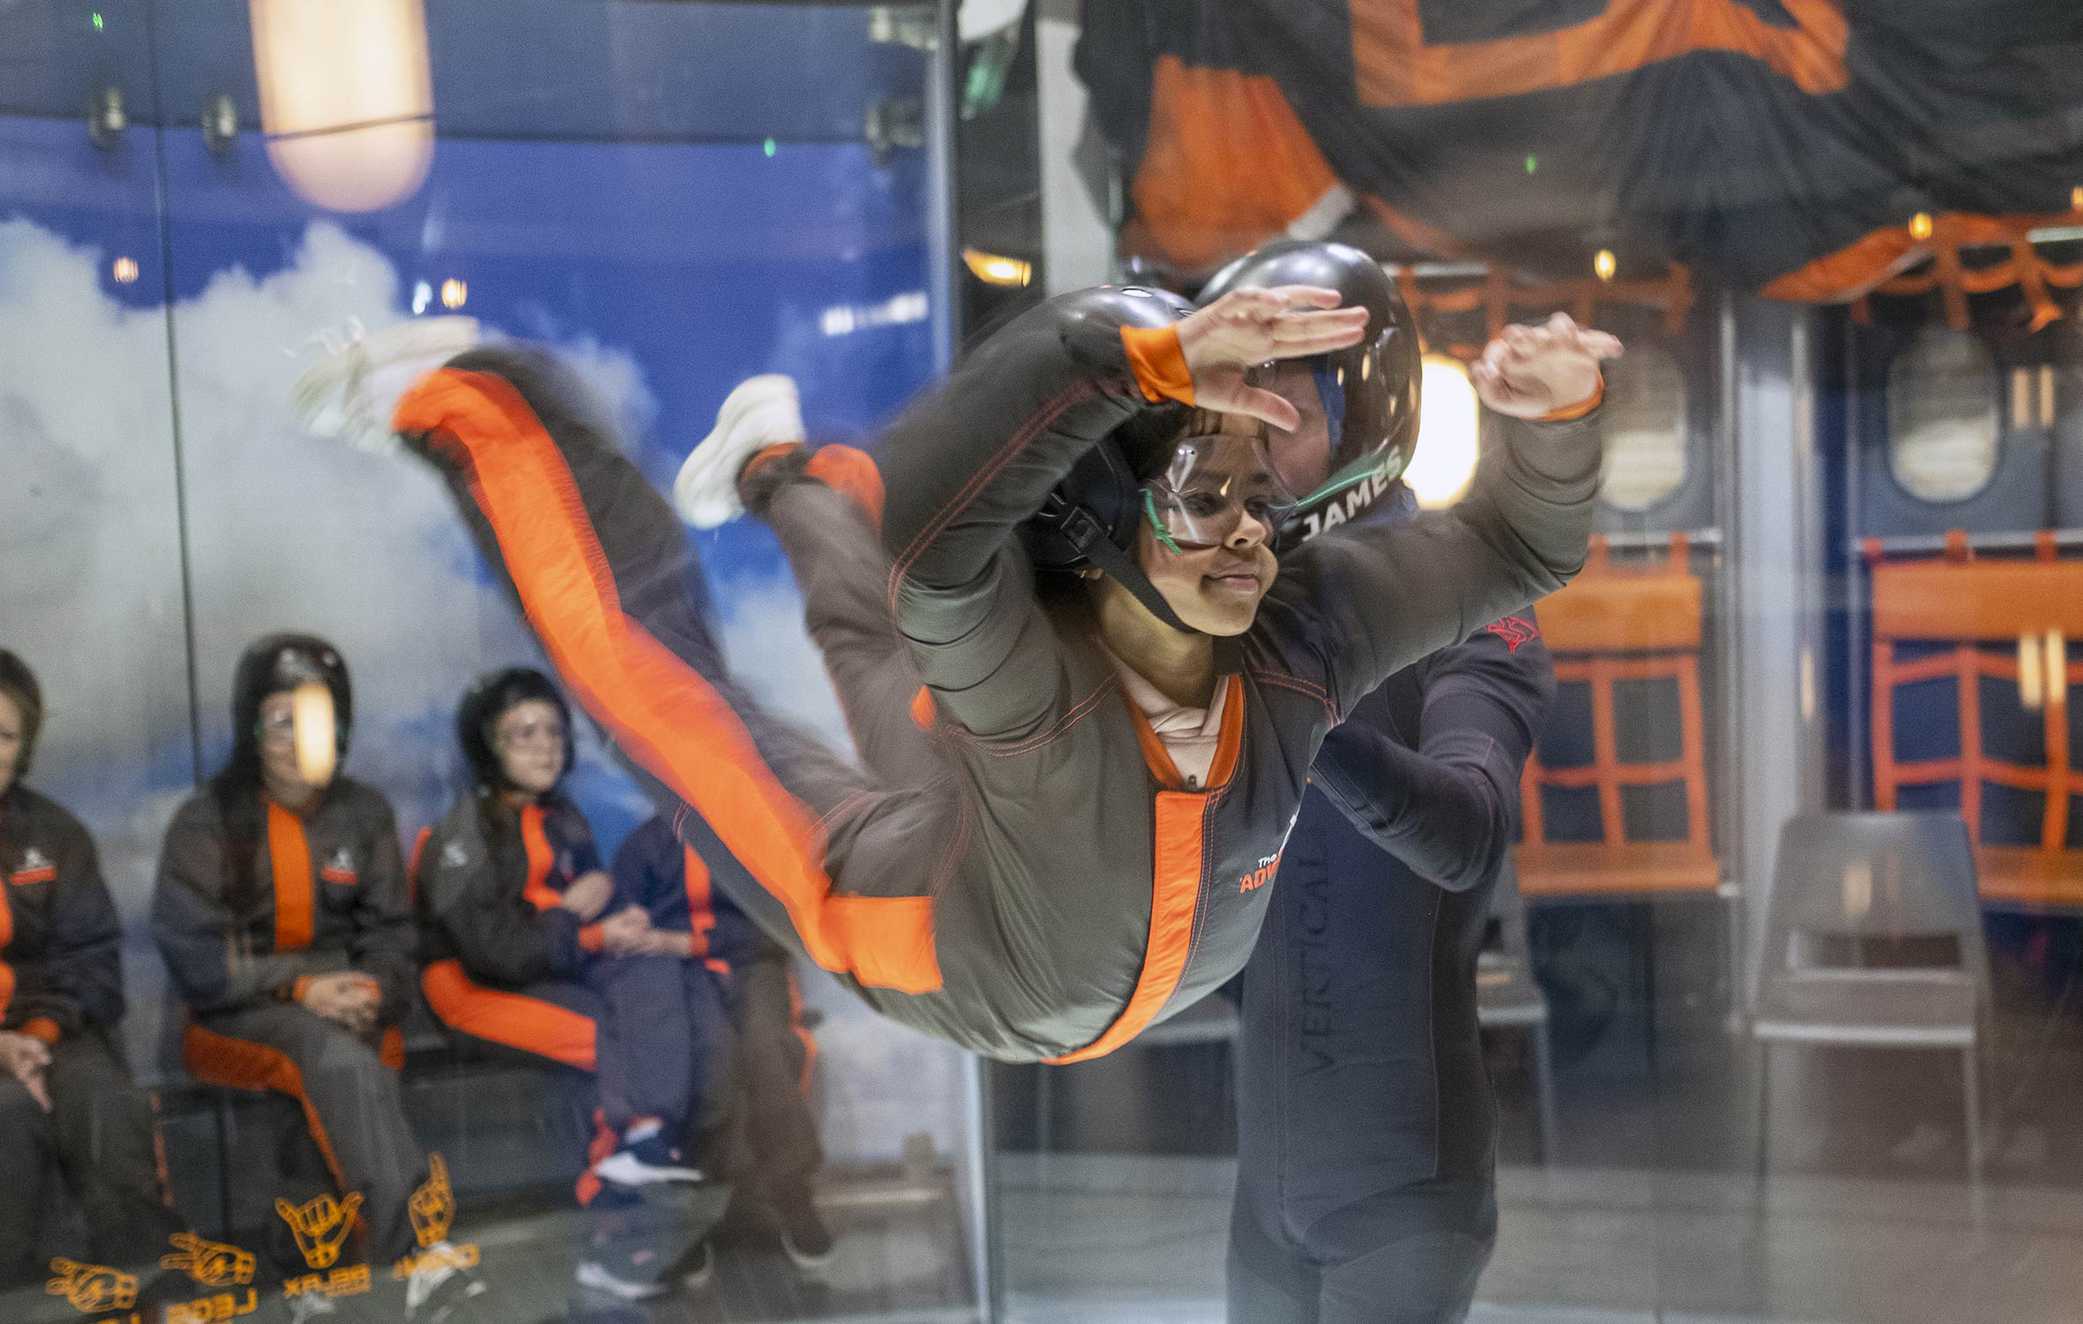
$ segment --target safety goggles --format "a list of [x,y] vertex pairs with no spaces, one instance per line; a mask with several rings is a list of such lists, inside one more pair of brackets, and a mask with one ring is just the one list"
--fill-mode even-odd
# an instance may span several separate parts
[[1144,514],[1160,544],[1175,553],[1221,545],[1231,539],[1249,518],[1262,528],[1261,538],[1269,541],[1293,508],[1293,500],[1277,475],[1263,436],[1227,432],[1212,435],[1190,436],[1178,442],[1164,471],[1145,481],[1140,492]]

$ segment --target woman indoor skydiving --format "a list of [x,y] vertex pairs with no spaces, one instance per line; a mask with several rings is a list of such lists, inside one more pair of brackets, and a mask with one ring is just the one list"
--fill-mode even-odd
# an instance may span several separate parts
[[[732,398],[681,480],[682,508],[709,517],[747,507],[772,525],[805,593],[806,616],[852,725],[865,769],[767,716],[730,680],[689,588],[699,567],[673,511],[623,456],[576,384],[536,351],[494,347],[460,355],[405,394],[391,427],[448,477],[482,546],[506,571],[551,660],[666,805],[700,815],[759,883],[740,903],[890,1017],[1001,1060],[1077,1060],[1107,1053],[1232,975],[1248,956],[1315,748],[1348,708],[1395,669],[1556,588],[1582,564],[1598,472],[1599,361],[1619,344],[1561,319],[1493,343],[1474,377],[1487,403],[1515,421],[1459,508],[1400,527],[1337,529],[1276,564],[1267,539],[1288,518],[1325,526],[1400,468],[1416,429],[1417,346],[1409,315],[1379,266],[1353,248],[1309,244],[1277,255],[1257,280],[1199,312],[1149,290],[1101,288],[1057,298],[1013,321],[896,421],[875,462],[846,447],[807,448],[783,379],[756,379]],[[306,399],[352,421],[370,350],[307,381]],[[351,387],[347,404],[322,398],[325,379]]]

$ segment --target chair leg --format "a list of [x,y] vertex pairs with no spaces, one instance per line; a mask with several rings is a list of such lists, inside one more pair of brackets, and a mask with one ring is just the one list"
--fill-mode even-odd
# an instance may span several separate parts
[[1655,948],[1655,911],[1652,902],[1645,900],[1633,903],[1635,936],[1642,1003],[1645,1060],[1652,1086],[1660,1079],[1659,1048],[1657,1019],[1658,975]]
[[1758,1057],[1757,1165],[1756,1176],[1761,1188],[1769,1176],[1770,1070],[1772,1045],[1768,1040],[1757,1039]]
[[228,1242],[234,1235],[233,1217],[231,1132],[232,1128],[232,1101],[227,1091],[217,1090],[214,1113],[218,1162],[217,1167],[220,1222],[220,1237]]
[[1559,1134],[1554,1093],[1553,1068],[1549,1029],[1546,1021],[1542,1020],[1534,1026],[1532,1033],[1535,1064],[1539,1135],[1539,1159],[1543,1166],[1554,1163],[1558,1151]]
[[1966,1147],[1970,1181],[1979,1184],[1982,1175],[1983,1147],[1979,1069],[1979,1045],[1967,1047],[1963,1054],[1963,1067],[1966,1127]]

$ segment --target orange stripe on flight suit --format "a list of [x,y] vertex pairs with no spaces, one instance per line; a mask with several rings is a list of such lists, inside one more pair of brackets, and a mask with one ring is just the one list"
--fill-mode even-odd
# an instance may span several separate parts
[[589,1206],[602,1190],[603,1182],[591,1171],[594,1166],[611,1155],[618,1146],[619,1136],[607,1125],[603,1111],[596,1110],[594,1114],[595,1131],[586,1151],[586,1169],[575,1182],[576,1202],[583,1208]]
[[690,915],[691,957],[705,958],[710,954],[712,932],[718,923],[713,908],[711,875],[706,863],[694,848],[683,845],[683,875]]
[[315,894],[309,849],[302,820],[295,814],[270,800],[267,805],[267,826],[275,911],[274,951],[281,952],[302,951],[310,946],[315,932]]
[[1128,361],[1139,389],[1149,402],[1171,400],[1188,405],[1194,404],[1192,376],[1184,357],[1176,325],[1152,328],[1123,325],[1119,332]]
[[545,883],[555,862],[555,852],[545,832],[543,811],[537,803],[523,806],[520,817],[521,829],[528,868],[522,896],[539,912],[549,911],[560,903],[559,894]]
[[609,568],[563,456],[513,385],[496,375],[442,369],[426,378],[403,397],[393,418],[396,431],[429,434],[459,449],[469,468],[473,495],[497,539],[525,611],[555,666],[594,715],[613,730],[629,755],[699,813],[760,885],[782,903],[807,953],[824,969],[853,973],[863,984],[917,994],[941,988],[929,898],[833,897],[816,818],[773,777],[737,715],[705,680],[622,612]]
[[196,1080],[219,1087],[279,1093],[296,1101],[305,1115],[308,1129],[339,1191],[347,1190],[342,1170],[321,1116],[305,1091],[300,1069],[290,1057],[269,1045],[221,1034],[191,1023],[184,1030],[182,1047],[184,1067]]
[[811,454],[805,466],[807,475],[851,499],[879,532],[882,526],[886,500],[886,491],[878,468],[870,454],[850,446],[835,444],[820,447]]
[[480,1039],[521,1050],[589,1073],[597,1069],[597,1025],[592,1018],[544,999],[488,987],[471,980],[458,960],[446,959],[429,963],[421,973],[421,987],[430,1009],[445,1026]]
[[[1056,1065],[1102,1057],[1129,1042],[1152,1022],[1174,993],[1186,966],[1206,862],[1205,841],[1206,819],[1214,794],[1226,787],[1234,773],[1241,751],[1245,697],[1242,683],[1229,677],[1217,752],[1210,766],[1207,793],[1183,791],[1176,766],[1133,701],[1124,699],[1135,721],[1152,774],[1167,788],[1156,793],[1154,810],[1152,892],[1149,936],[1142,970],[1126,1007],[1104,1033],[1085,1047],[1049,1060]],[[1151,756],[1153,746],[1163,760]]]
[[935,725],[937,714],[936,705],[930,690],[922,685],[914,694],[909,710],[911,719],[916,727],[922,730],[931,731]]

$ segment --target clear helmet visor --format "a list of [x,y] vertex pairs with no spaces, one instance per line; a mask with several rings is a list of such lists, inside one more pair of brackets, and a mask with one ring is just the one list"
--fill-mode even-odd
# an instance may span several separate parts
[[[1278,445],[1259,433],[1239,430],[1188,436],[1177,443],[1165,468],[1145,481],[1141,492],[1144,513],[1161,544],[1174,552],[1226,544],[1243,532],[1268,542],[1294,507],[1293,497],[1280,475],[1274,452]],[[1243,425],[1255,420],[1226,415],[1225,424]]]

